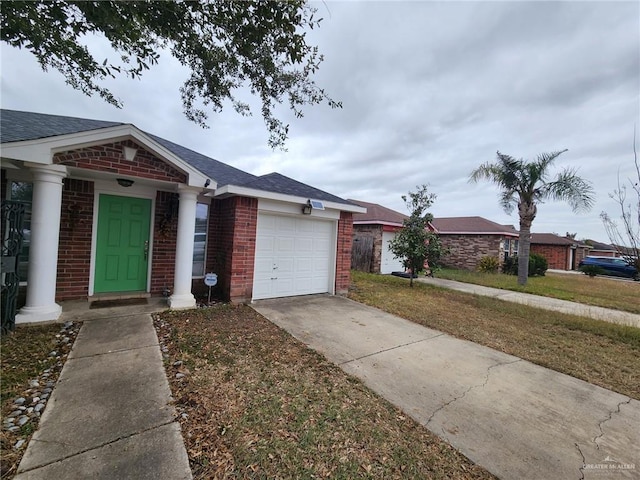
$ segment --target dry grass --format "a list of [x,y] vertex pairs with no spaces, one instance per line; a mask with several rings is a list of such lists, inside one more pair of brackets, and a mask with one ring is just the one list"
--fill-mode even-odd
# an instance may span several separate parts
[[499,273],[494,274],[461,270],[443,269],[437,272],[437,277],[491,287],[523,292],[608,308],[616,309],[640,314],[640,282],[624,281],[605,276],[591,277],[586,275],[564,274],[549,272],[543,277],[533,277],[528,279],[527,285],[523,287],[517,284],[517,277]]
[[[493,477],[367,388],[246,306],[219,305],[211,308],[182,312],[165,313],[154,319],[161,343],[166,347],[165,362],[179,416],[192,470],[196,479],[227,478],[394,478],[487,479]],[[177,373],[186,375],[176,379]]]
[[[42,386],[47,382],[56,382],[73,343],[61,343],[61,324],[50,324],[41,326],[19,326],[14,332],[2,336],[0,361],[2,378],[1,387],[1,410],[3,420],[15,409],[14,398],[25,397],[29,406],[29,399],[37,394],[38,389],[29,386],[30,380],[38,380]],[[7,431],[3,426],[0,435],[0,470],[2,479],[14,477],[29,440],[37,427],[39,418],[35,414],[30,421],[14,432]],[[66,330],[64,335],[75,338],[80,327],[79,322]],[[25,440],[23,446],[18,449],[13,448],[18,440]],[[56,351],[58,356],[50,356],[51,351]]]
[[640,329],[534,308],[486,297],[477,296],[417,283],[411,289],[407,280],[402,278],[352,272],[353,287],[349,296],[353,299],[415,322],[516,356],[635,398],[640,400]]

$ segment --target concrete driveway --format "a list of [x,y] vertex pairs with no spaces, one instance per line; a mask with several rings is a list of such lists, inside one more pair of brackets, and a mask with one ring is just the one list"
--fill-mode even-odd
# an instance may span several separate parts
[[323,295],[259,301],[254,304],[255,310],[366,384],[374,391],[402,409],[420,423],[447,441],[472,460],[502,479],[623,479],[640,477],[640,402],[625,396],[474,343],[464,341],[341,297]]

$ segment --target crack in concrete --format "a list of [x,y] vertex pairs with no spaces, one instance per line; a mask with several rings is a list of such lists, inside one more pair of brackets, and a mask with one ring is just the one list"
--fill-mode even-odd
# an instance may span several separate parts
[[483,382],[479,384],[471,386],[460,395],[454,398],[437,408],[430,416],[424,424],[426,426],[432,421],[436,414],[453,403],[464,398],[471,390],[478,388],[484,388],[488,383],[490,375],[491,370],[496,367],[509,365],[517,363],[523,361],[522,359],[518,359],[513,361],[508,362],[498,363],[492,365],[488,368]]
[[132,351],[150,348],[151,347],[155,347],[159,348],[161,343],[156,343],[152,344],[143,345],[135,347],[123,348],[93,354],[87,355],[77,356],[67,359],[70,361],[90,358],[99,357],[110,354],[127,352]]
[[584,480],[584,467],[586,463],[586,460],[584,455],[578,443],[576,441],[574,444],[578,451],[582,459],[582,463],[580,467],[579,468],[580,475],[581,475],[579,480]]
[[[174,419],[145,429],[121,436],[115,439],[79,451],[31,468],[18,472],[19,474],[37,470],[59,462],[65,461],[66,460],[93,450],[99,449],[118,442],[153,430],[162,427],[176,423],[180,424]],[[43,440],[32,438],[32,441],[53,444],[58,444],[64,446],[71,445],[66,443],[57,441]]]
[[407,346],[416,344],[446,335],[444,332],[439,334],[432,337],[426,338],[406,343],[407,344],[398,345],[362,356],[357,358],[340,363],[339,366],[343,365],[373,356]]
[[627,398],[627,400],[618,403],[615,410],[610,411],[608,417],[600,422],[598,425],[599,431],[600,429],[600,434],[593,438],[593,442],[595,445],[597,450],[601,449],[600,448],[598,441],[600,439],[606,434],[604,434],[603,425],[612,420],[613,415],[620,413],[621,409],[621,405],[630,404],[632,398]]

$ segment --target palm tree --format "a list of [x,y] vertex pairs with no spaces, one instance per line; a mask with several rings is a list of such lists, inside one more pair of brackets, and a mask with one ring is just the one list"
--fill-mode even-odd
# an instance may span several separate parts
[[520,224],[518,258],[518,284],[525,286],[528,274],[531,233],[531,225],[537,214],[537,204],[549,199],[566,201],[574,212],[590,210],[594,201],[594,192],[590,183],[577,176],[576,169],[566,168],[549,182],[549,169],[556,158],[567,150],[541,154],[533,161],[527,161],[497,152],[497,163],[483,163],[471,173],[469,181],[475,183],[483,178],[497,185],[501,190],[499,200],[505,212],[509,213],[517,206]]

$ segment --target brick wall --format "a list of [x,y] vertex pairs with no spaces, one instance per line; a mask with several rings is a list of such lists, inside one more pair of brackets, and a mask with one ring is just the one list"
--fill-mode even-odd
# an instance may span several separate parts
[[372,256],[370,264],[370,273],[380,273],[381,269],[382,237],[383,229],[381,225],[352,225],[353,233],[353,239],[364,237],[368,237],[373,239],[373,245]]
[[207,256],[207,270],[218,274],[219,292],[224,298],[236,303],[249,302],[252,297],[258,206],[257,199],[242,197],[234,197],[223,200],[214,200],[210,208],[209,237]]
[[337,241],[336,264],[335,289],[336,294],[341,295],[347,294],[350,283],[351,254],[353,231],[353,216],[351,212],[341,212],[338,224]]
[[[90,170],[107,172],[130,177],[142,177],[150,179],[182,183],[186,183],[186,176],[167,163],[159,159],[130,140],[64,152],[54,154],[53,162],[57,164],[81,168]],[[127,161],[124,156],[123,146],[137,148],[137,153],[133,161]]]
[[56,301],[74,299],[87,298],[90,274],[94,197],[94,183],[90,181],[66,178],[63,184],[57,276],[56,293]]
[[498,235],[474,235],[466,234],[462,235],[454,234],[441,234],[440,238],[444,247],[449,249],[450,253],[443,257],[442,261],[445,266],[454,268],[472,270],[476,269],[481,258],[485,256],[491,256],[499,259],[501,265],[504,259],[504,254],[501,244],[502,237]]
[[569,262],[570,262],[570,245],[558,245],[536,244],[531,244],[530,254],[536,253],[545,257],[547,261],[549,269],[555,269],[566,270],[570,268]]
[[178,200],[178,194],[172,192],[158,191],[156,195],[156,202],[154,216],[154,228],[150,293],[153,295],[162,295],[165,289],[169,289],[172,294],[173,291],[176,247],[178,216],[177,218]]

